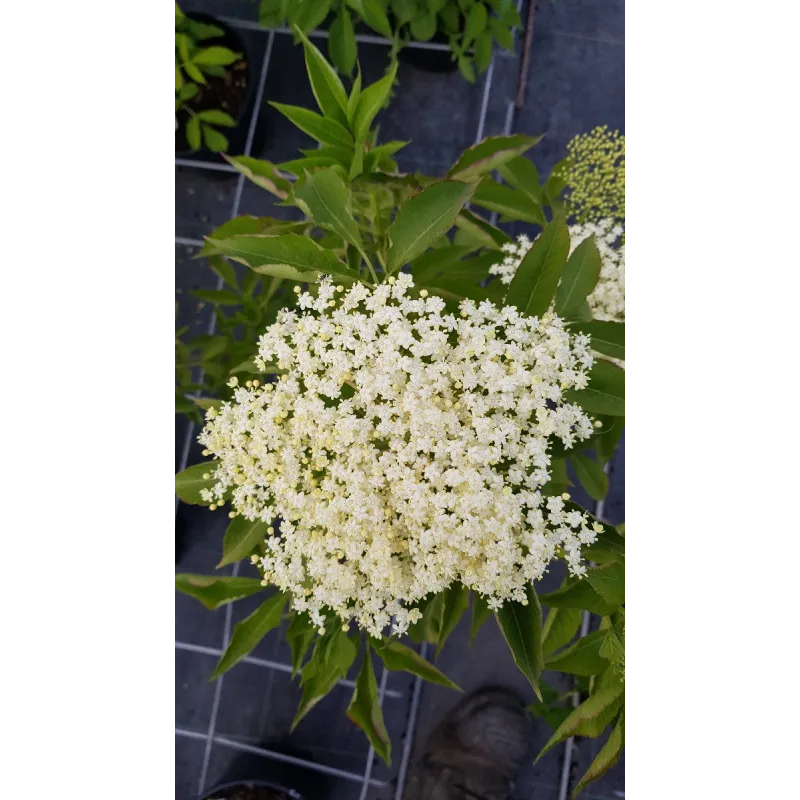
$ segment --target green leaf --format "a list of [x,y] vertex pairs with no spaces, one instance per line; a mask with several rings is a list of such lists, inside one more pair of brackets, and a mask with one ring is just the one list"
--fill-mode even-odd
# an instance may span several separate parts
[[321,227],[331,231],[362,252],[363,247],[357,224],[353,218],[351,192],[336,172],[330,169],[322,168],[304,177],[295,188],[293,195],[298,206]]
[[320,26],[331,10],[332,0],[305,0],[305,2],[297,2],[297,0],[289,0],[292,6],[292,20],[295,25],[302,33],[306,34]]
[[283,24],[286,18],[286,9],[288,0],[261,0],[259,8],[259,22],[266,27],[275,27]]
[[192,116],[187,122],[185,131],[187,142],[191,150],[195,151],[200,149],[202,143],[201,136],[200,121],[196,116]]
[[351,75],[357,59],[357,47],[352,20],[346,8],[343,5],[330,27],[329,34],[329,52],[332,60],[338,70],[345,75]]
[[609,737],[575,787],[573,794],[573,799],[591,782],[596,780],[604,775],[614,766],[618,763],[624,744],[624,711],[623,711]]
[[319,639],[309,662],[303,667],[302,674],[303,695],[291,726],[292,731],[302,719],[336,684],[338,680],[346,675],[355,658],[357,650],[356,646],[341,629],[337,618],[330,621],[334,628],[333,632]]
[[330,156],[313,156],[280,163],[280,170],[291,173],[299,178],[303,176],[306,172],[315,170],[319,167],[335,167],[338,165],[341,169],[341,164],[337,159]]
[[534,242],[531,248],[522,260],[506,294],[505,304],[515,306],[520,312],[529,316],[541,316],[549,309],[560,277],[568,256],[570,243],[569,234],[563,219],[558,218],[545,227],[544,231]]
[[516,602],[506,601],[495,614],[502,633],[508,644],[515,662],[529,681],[537,697],[542,701],[542,696],[539,680],[544,667],[544,660],[542,648],[542,630],[540,602],[533,585],[527,585],[526,592],[528,601],[526,605]]
[[465,209],[458,214],[455,224],[461,231],[468,232],[472,240],[493,250],[500,250],[503,245],[513,241],[504,232],[492,225],[482,217],[469,210]]
[[225,604],[254,594],[264,590],[260,580],[253,578],[190,574],[186,573],[178,573],[175,577],[175,583],[176,589],[198,600],[210,610],[214,610]]
[[350,4],[356,11],[364,22],[374,30],[389,39],[393,39],[393,32],[386,13],[385,1],[380,0],[350,0]]
[[565,608],[550,608],[542,632],[543,643],[542,647],[544,656],[547,657],[570,641],[579,630],[582,618],[582,613],[579,609]]
[[575,709],[559,727],[537,756],[537,761],[554,746],[574,735],[583,723],[600,715],[616,702],[623,692],[623,687],[613,687],[595,693]]
[[236,53],[228,48],[220,46],[212,46],[199,50],[194,56],[192,60],[195,65],[211,65],[226,66],[232,64],[240,58],[241,54]]
[[378,168],[381,161],[392,156],[401,149],[410,143],[406,141],[391,141],[368,150],[364,157],[364,167],[365,171],[370,172],[374,171]]
[[431,185],[407,201],[399,210],[389,231],[390,247],[387,256],[387,272],[392,273],[419,255],[444,233],[452,227],[459,213],[474,191],[474,186],[456,181],[441,181]]
[[305,108],[269,101],[271,105],[290,120],[299,129],[316,140],[328,145],[351,147],[355,144],[353,137],[344,126],[332,119],[327,118]]
[[223,554],[217,568],[248,558],[265,539],[270,526],[260,520],[249,521],[239,513],[229,524],[224,535],[223,544]]
[[515,135],[489,137],[465,150],[454,166],[449,171],[447,177],[454,180],[471,181],[490,173],[501,165],[517,157],[537,143],[543,137],[536,137],[514,134]]
[[416,284],[421,285],[428,279],[441,272],[447,273],[451,271],[458,272],[458,267],[463,257],[475,249],[470,246],[450,246],[428,250],[411,262],[411,270]]
[[284,593],[277,593],[265,601],[250,615],[235,625],[230,642],[211,675],[212,680],[223,674],[251,652],[254,648],[269,631],[279,627],[287,598]]
[[624,360],[624,347],[625,327],[624,323],[620,322],[597,320],[574,322],[572,328],[591,337],[591,348],[598,352],[620,360]]
[[306,67],[311,87],[319,108],[323,115],[339,123],[344,127],[348,128],[347,107],[347,96],[341,80],[319,50],[306,36],[299,28],[293,28],[295,34],[301,39],[304,49]]
[[[211,505],[200,497],[200,489],[211,489],[217,482],[213,476],[219,461],[208,461],[189,467],[176,475],[175,480],[175,493],[184,503],[200,505]],[[204,475],[208,475],[207,479]]]
[[602,418],[603,426],[600,436],[595,441],[595,448],[598,462],[602,467],[612,458],[624,428],[624,417]]
[[348,718],[363,730],[375,751],[384,761],[389,766],[391,761],[391,742],[385,726],[369,646],[367,645],[361,669],[358,676],[353,696],[346,712]]
[[491,30],[495,38],[502,48],[509,51],[513,51],[514,47],[514,38],[509,25],[505,24],[499,19],[494,17],[489,20]]
[[601,266],[601,259],[593,236],[589,236],[578,245],[568,260],[556,292],[555,303],[555,310],[558,315],[564,318],[568,318],[577,312],[587,297],[594,289],[600,276]]
[[524,221],[544,227],[547,222],[539,204],[530,196],[509,186],[501,185],[489,178],[484,178],[478,187],[472,199],[473,203],[490,211],[494,211],[502,215],[505,219]]
[[423,42],[427,42],[435,35],[437,27],[436,15],[428,11],[423,11],[410,21],[409,27],[412,38],[416,41]]
[[358,66],[355,81],[354,79],[350,95],[347,100],[346,112],[348,123],[348,127],[352,130],[353,124],[355,120],[355,116],[360,98],[362,81],[360,66]]
[[226,160],[241,173],[255,184],[267,190],[281,199],[286,199],[291,189],[291,182],[282,176],[271,162],[246,156],[231,157],[225,156]]
[[588,457],[579,453],[574,453],[569,457],[572,463],[577,477],[581,484],[590,496],[593,499],[598,501],[605,497],[608,492],[609,484],[608,477],[600,465]]
[[625,410],[624,400],[625,374],[624,370],[609,362],[602,359],[597,359],[590,372],[588,386],[582,390],[569,390],[564,394],[567,400],[580,406],[587,412],[591,414],[605,414],[611,416],[624,416]]
[[625,588],[625,574],[624,559],[595,567],[587,570],[586,579],[602,599],[611,606],[616,606],[624,604]]
[[444,600],[442,606],[442,613],[437,645],[436,657],[438,657],[447,639],[455,628],[463,614],[469,606],[469,591],[460,584],[454,584],[444,591]]
[[202,110],[197,112],[197,117],[206,122],[216,125],[220,125],[224,127],[234,127],[236,124],[235,120],[228,114],[220,110],[212,109]]
[[579,580],[575,579],[570,579],[558,589],[544,595],[540,599],[543,604],[550,607],[561,608],[583,609],[602,616],[612,613],[615,609],[615,605],[611,605],[605,602],[586,579]]
[[390,66],[386,75],[378,81],[365,88],[360,95],[354,116],[353,131],[356,141],[364,141],[376,116],[387,101],[393,85],[397,68],[396,60]]
[[573,674],[587,676],[597,675],[608,667],[608,661],[600,655],[600,648],[606,636],[606,631],[600,631],[586,635],[579,639],[573,644],[556,655],[550,656],[545,662],[545,668]]
[[426,681],[460,691],[461,689],[432,664],[423,658],[415,651],[397,641],[384,638],[381,645],[375,645],[375,651],[384,663],[385,667],[391,671],[405,671],[418,676]]
[[472,592],[472,614],[470,630],[470,644],[473,645],[478,632],[482,626],[492,613],[485,598],[477,592]]
[[223,402],[221,399],[208,397],[199,397],[193,396],[191,399],[192,403],[203,410],[207,410],[210,408],[220,408]]
[[474,46],[475,56],[475,64],[479,72],[482,73],[486,71],[491,63],[493,44],[493,39],[491,31],[485,30],[477,36]]
[[467,82],[474,84],[476,79],[474,65],[472,59],[464,55],[460,55],[457,60],[458,68],[461,74]]
[[486,29],[488,22],[488,14],[485,6],[482,2],[478,2],[471,6],[467,15],[464,29],[462,46],[466,47],[481,33]]
[[533,161],[523,156],[519,156],[499,166],[498,171],[506,183],[528,195],[536,204],[541,205],[541,194],[539,173]]
[[200,300],[217,305],[242,305],[242,299],[240,296],[233,292],[225,290],[193,290],[192,294]]
[[223,253],[234,260],[244,264],[259,273],[305,282],[315,282],[321,273],[346,276],[352,278],[357,278],[349,267],[339,260],[332,251],[322,248],[313,240],[307,237],[292,233],[279,236],[259,236],[255,235],[235,236],[225,240],[208,239]]
[[292,653],[292,676],[293,678],[301,667],[306,653],[317,632],[307,613],[296,613],[286,630],[286,638]]
[[[270,218],[262,218],[245,215],[227,221],[213,230],[209,235],[209,239],[222,240],[238,235],[273,233],[275,226],[285,226],[287,221]],[[231,265],[219,256],[219,250],[207,240],[196,257],[211,256],[215,259],[214,264],[226,264],[229,269],[233,270]],[[223,278],[229,283],[228,278]]]
[[611,526],[606,524],[602,533],[598,534],[597,539],[590,545],[582,550],[582,554],[586,559],[602,565],[618,561],[625,555],[624,538],[616,531]]
[[202,124],[203,139],[206,146],[210,151],[219,153],[227,150],[229,145],[228,139],[221,133],[208,125]]
[[391,5],[391,9],[396,18],[399,25],[403,25],[412,21],[419,10],[416,0],[390,0]]

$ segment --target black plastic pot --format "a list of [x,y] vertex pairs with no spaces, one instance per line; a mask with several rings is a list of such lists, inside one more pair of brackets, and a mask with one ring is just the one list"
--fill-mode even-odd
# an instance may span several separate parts
[[[210,15],[194,12],[189,15],[191,19],[216,26],[225,31],[222,37],[202,41],[203,46],[217,45],[226,47],[236,52],[242,53],[243,68],[246,84],[243,101],[237,109],[220,109],[229,113],[237,123],[235,127],[217,129],[225,135],[229,142],[228,153],[232,155],[243,154],[255,99],[257,77],[253,68],[254,54],[250,51],[241,35],[232,27]],[[181,111],[176,115],[179,125],[175,133],[175,157],[209,161],[219,161],[221,157],[203,147],[197,151],[191,151],[185,136],[185,127],[189,117],[188,111]],[[242,62],[238,62],[225,69],[234,70]]]
[[218,799],[223,800],[260,800],[303,800],[302,796],[294,790],[288,790],[273,784],[260,781],[241,781],[224,784],[216,787],[211,791],[203,795],[202,800]]

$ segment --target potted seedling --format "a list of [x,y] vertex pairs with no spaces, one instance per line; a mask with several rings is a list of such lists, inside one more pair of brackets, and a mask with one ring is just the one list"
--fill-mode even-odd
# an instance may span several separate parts
[[175,15],[175,70],[176,154],[186,154],[204,149],[212,152],[243,151],[246,134],[247,109],[251,103],[252,85],[249,60],[240,37],[232,28],[207,15],[196,13],[185,15],[176,4]]

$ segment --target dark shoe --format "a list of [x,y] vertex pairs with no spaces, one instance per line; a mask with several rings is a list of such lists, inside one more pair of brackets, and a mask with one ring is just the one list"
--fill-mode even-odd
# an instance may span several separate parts
[[486,688],[475,692],[465,698],[447,714],[430,737],[420,758],[411,773],[403,800],[505,800],[509,795],[518,776],[530,755],[532,736],[531,722],[520,699],[511,691],[499,688]]

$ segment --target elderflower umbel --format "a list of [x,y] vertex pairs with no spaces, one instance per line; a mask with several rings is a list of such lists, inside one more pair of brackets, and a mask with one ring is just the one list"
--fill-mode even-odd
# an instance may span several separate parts
[[[569,226],[570,242],[570,255],[580,243],[590,235],[594,235],[601,259],[601,271],[597,284],[587,300],[595,319],[610,321],[625,322],[625,252],[623,227],[609,219],[594,223],[588,223]],[[489,268],[490,274],[497,275],[504,284],[510,284],[522,260],[532,246],[531,240],[523,234],[518,238],[517,242],[505,244],[502,249],[505,255],[502,261]]]
[[327,278],[297,298],[300,311],[282,311],[259,341],[259,358],[286,371],[275,384],[234,388],[234,398],[209,415],[199,441],[219,460],[213,489],[203,491],[204,500],[219,502],[230,496],[232,508],[249,520],[280,521],[280,529],[268,532],[266,555],[259,561],[266,579],[291,595],[294,610],[307,611],[316,626],[325,626],[328,611],[378,636],[391,622],[400,634],[421,615],[412,605],[431,592],[440,592],[457,581],[484,595],[493,609],[507,600],[525,601],[525,586],[541,577],[556,554],[563,554],[573,574],[584,574],[580,547],[597,539],[584,514],[568,510],[562,497],[543,497],[539,489],[549,480],[548,437],[555,436],[568,447],[591,435],[592,421],[581,408],[564,400],[565,390],[586,387],[592,360],[586,336],[569,334],[557,316],[524,317],[514,308],[463,300],[459,315],[447,314],[441,297],[411,297],[412,278],[404,274],[372,288],[356,283],[343,294]]

